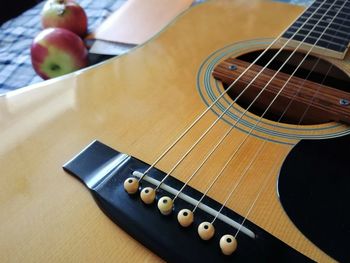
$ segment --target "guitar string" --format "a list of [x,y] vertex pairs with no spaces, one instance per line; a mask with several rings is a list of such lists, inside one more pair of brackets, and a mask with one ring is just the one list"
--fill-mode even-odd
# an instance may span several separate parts
[[[193,211],[194,212],[207,193],[222,173],[238,151],[251,133],[260,122],[265,114],[278,96],[280,94],[277,94],[277,95],[266,110],[261,116],[257,123],[256,123],[243,140],[238,147],[230,157],[229,159],[216,177],[198,202]],[[184,185],[175,196],[172,201],[174,201],[193,177],[204,164],[205,162],[209,157],[217,148],[220,143],[226,138],[228,133],[233,129],[232,128],[227,132],[225,134],[216,146],[209,153],[204,160],[186,182]],[[305,82],[305,79],[302,84],[299,88],[297,92],[287,106],[278,121],[279,122],[286,112],[290,106],[292,101],[299,92],[301,88]],[[311,48],[302,61],[299,65],[300,66],[304,61],[318,41],[317,41],[312,48]],[[299,68],[296,68],[296,69],[288,80],[282,88],[280,92],[282,91],[285,86],[297,70]],[[261,146],[259,150],[256,152],[255,157],[262,150],[263,146]],[[239,180],[239,182],[242,180],[245,173],[248,169],[246,169],[242,175]],[[237,183],[233,190],[239,185]],[[325,30],[325,32],[328,28],[328,26]],[[319,40],[322,36],[322,34],[319,38]],[[315,68],[313,66],[313,68],[311,71]],[[215,217],[214,222],[216,218],[217,217]],[[254,160],[255,158],[251,159]],[[328,9],[327,12],[329,11]]]
[[[233,194],[244,178],[249,170],[257,159],[258,155],[262,151],[266,144],[267,140],[264,140],[262,144],[247,166],[246,166],[244,170],[241,174],[238,180],[235,185],[230,192],[222,205],[215,216],[211,223],[213,224],[216,220],[218,216],[231,198]],[[282,90],[299,68],[300,64],[301,66],[308,55],[309,55],[312,49],[313,48],[311,48],[300,63],[299,65],[291,75],[291,76],[284,85],[281,90]],[[259,122],[256,122],[253,128],[255,129],[256,126],[261,122],[262,118],[273,104],[278,95],[276,95],[276,96],[265,111],[261,116],[258,121]],[[223,168],[222,168],[217,176],[217,179],[221,176],[224,171],[228,166],[234,156],[231,156],[229,160],[225,164]],[[289,103],[282,114],[277,122],[278,123],[279,123],[287,111],[289,107],[291,104]],[[203,195],[197,204],[195,208],[196,209],[205,196]],[[209,192],[211,188],[207,188],[206,193],[208,193]],[[252,130],[254,129],[251,129],[248,135],[251,135]],[[300,91],[302,86],[301,85],[298,91]],[[212,183],[210,187],[214,187]],[[255,204],[256,200],[252,203]],[[296,94],[295,94],[293,98],[295,98]],[[260,194],[260,190],[258,194],[259,196]],[[217,181],[216,178],[213,180]],[[274,171],[274,169],[271,170]]]
[[[225,201],[221,207],[217,215],[220,214],[221,211],[228,201],[232,195],[233,193],[233,191],[230,192],[230,193],[225,200]],[[317,44],[318,42],[321,38],[323,34],[321,34],[318,39],[311,48],[308,52],[306,56],[304,58],[310,53]],[[327,30],[332,23],[337,14],[341,11],[341,8],[329,23],[327,27],[325,28],[324,33]],[[332,6],[327,11],[325,14],[328,12],[335,3],[335,1]],[[298,67],[304,62],[302,61],[299,65]],[[345,1],[342,7],[345,5],[346,1]],[[255,202],[254,201],[252,206],[254,206]],[[213,220],[214,222],[217,216],[216,216],[214,220]],[[265,143],[267,141],[264,141],[264,145]],[[320,19],[321,20],[323,17],[320,18]],[[246,215],[245,218],[247,217]],[[268,177],[270,177],[269,175]],[[249,210],[251,210],[250,208]]]
[[[249,131],[244,138],[237,147],[226,162],[218,174],[213,180],[210,185],[199,200],[197,204],[192,211],[194,213],[198,206],[211,188],[219,178],[226,167],[232,160],[236,155],[239,150],[240,150],[244,143],[255,129],[261,122],[264,115],[263,113],[262,115],[252,128]],[[173,203],[177,199],[179,195],[190,182],[199,171],[204,165],[207,161],[222,143],[233,129],[233,125],[224,135],[219,141],[212,149],[203,160],[196,170],[192,173],[178,192],[173,199]],[[300,92],[306,81],[317,65],[320,60],[319,57],[314,64],[312,68],[305,79],[303,79],[302,83],[299,87],[297,91],[290,100],[288,104],[285,108],[277,122],[278,123],[280,122],[286,113],[289,109],[292,103],[296,97]],[[332,64],[326,75],[327,76],[332,66]],[[321,83],[322,85],[326,76]],[[260,152],[260,148],[256,154]],[[319,91],[319,87],[316,92]],[[303,121],[301,120],[298,124]]]
[[[299,121],[297,125],[297,127],[300,126],[304,119],[312,103],[319,93],[321,86],[318,86],[317,90],[316,91],[312,97],[307,107]],[[302,87],[306,80],[308,80],[311,74],[319,63],[321,59],[319,58],[321,57],[317,57],[317,59],[312,68],[304,80],[302,86],[301,84]],[[323,79],[321,80],[320,84],[323,85],[326,79],[333,67],[333,63],[332,65],[331,63],[327,71],[324,75]],[[339,25],[339,26],[343,26],[344,24],[344,22],[348,21],[347,18],[349,18],[349,15],[346,15],[345,17]],[[340,30],[339,29],[335,30],[335,36],[339,33],[344,33],[344,31]],[[287,106],[288,109],[293,101],[293,99],[292,99]],[[326,47],[326,49],[329,48],[329,47],[331,43],[328,43]],[[346,5],[342,8],[347,9]],[[333,36],[330,41],[331,41],[335,38]],[[298,91],[299,94],[299,92],[301,88],[301,86]],[[293,98],[294,98],[296,96],[295,94]],[[334,8],[337,9],[339,8]]]
[[[147,170],[141,176],[138,181],[140,182],[147,173],[162,159],[163,159],[166,154],[189,132],[203,117],[207,113],[234,85],[259,59],[281,38],[286,31],[286,29],[268,45],[265,49],[240,75],[221,95],[217,98],[200,114],[196,118],[191,124],[190,126],[186,128],[168,148],[160,154]],[[286,41],[279,51],[275,56],[278,56],[279,52],[283,50],[299,30],[297,30],[290,39]],[[291,27],[308,9],[306,9],[303,13],[292,22],[287,28]],[[322,4],[313,12],[313,16],[322,5]],[[310,18],[308,18],[303,24],[303,26],[306,25]],[[242,93],[249,87],[247,87],[240,93]],[[267,65],[261,70],[263,70],[269,65]],[[275,57],[271,58],[274,59]]]
[[[310,108],[312,103],[319,93],[320,87],[318,87],[311,100],[303,114],[298,123],[298,126],[301,125],[301,124],[303,121]],[[321,84],[323,84],[326,78],[330,72],[333,66],[332,64],[331,64],[328,69],[326,73],[321,82]],[[318,60],[319,62],[319,59]]]
[[[297,127],[302,123],[311,106],[311,105],[319,93],[321,87],[319,86],[314,94],[311,99],[307,107],[299,121]],[[333,63],[332,65],[331,63],[326,73],[321,81],[321,85],[323,85],[326,79],[333,67]],[[316,62],[315,62],[313,67],[311,71],[308,74],[306,78],[307,79],[310,77],[311,73],[315,68],[318,63],[320,62],[320,58],[318,57]],[[344,19],[342,19],[342,21],[340,25],[342,26],[346,20]],[[330,47],[330,43],[328,43],[326,48]],[[335,36],[336,35],[337,35],[339,31],[336,30]],[[346,15],[345,18],[348,18],[349,16],[350,15]],[[332,36],[331,40],[335,39]]]
[[[213,186],[220,177],[230,163],[236,155],[236,151],[234,151],[227,160],[224,165],[211,183],[198,201],[193,210],[192,209],[193,214],[202,201]],[[235,191],[239,184],[244,178],[246,173],[249,169],[249,168],[254,161],[257,156],[261,153],[263,149],[266,144],[266,140],[264,140],[263,144],[259,146],[258,150],[256,150],[254,155],[252,159],[251,157],[250,163],[249,163],[241,174],[234,186],[232,191]],[[277,122],[278,123],[280,122],[285,114],[288,110],[291,105],[291,103],[299,93],[304,84],[306,80],[303,80],[303,81],[302,85],[300,85],[297,91],[291,99],[286,108],[285,108]],[[261,120],[258,120],[258,121],[245,137],[243,141],[243,143],[246,139],[253,138],[249,136],[253,130]]]
[[[225,170],[228,164],[232,161],[234,157],[236,157],[238,152],[255,129],[261,122],[268,109],[260,116],[258,120],[245,136],[243,140],[239,144],[236,149],[232,152],[229,158],[226,162],[218,174],[213,180],[210,185],[203,194],[192,211],[194,213],[198,206],[211,188],[219,178],[224,170]],[[199,171],[204,165],[207,161],[214,153],[227,137],[232,130],[235,127],[231,125],[230,129],[224,134],[218,142],[206,156],[196,170],[192,173],[178,192],[173,199],[173,203],[179,195],[190,182]],[[277,122],[278,124],[284,115],[286,113],[295,97],[298,95],[306,80],[303,80],[302,85],[300,85],[297,91],[291,99],[289,103],[283,112],[280,118]]]
[[[274,174],[273,171],[278,167],[277,162],[273,168],[272,170],[271,168],[270,174],[265,179],[262,186],[259,191],[252,203],[240,225],[238,228],[234,237],[235,237],[236,239],[249,215],[266,186],[269,178]],[[320,89],[320,85],[314,94],[308,106],[304,112],[302,117],[299,121],[297,127],[302,123],[303,119],[310,107],[312,102],[319,92]],[[323,84],[333,66],[332,64],[331,64],[321,82],[321,86]],[[313,68],[309,73],[306,78],[307,80],[313,70],[319,62],[320,58],[319,57],[315,63],[314,62]],[[292,101],[293,100],[291,100],[288,106],[288,108]],[[267,141],[264,141],[264,145],[265,143]],[[327,47],[329,46],[328,44]]]
[[[234,237],[237,239],[237,237],[241,230],[244,224],[259,198],[261,194],[265,189],[270,178],[274,175],[274,171],[278,168],[278,163],[276,163],[273,168],[272,170],[271,168],[270,174],[264,179],[263,184],[260,189],[258,193],[252,203],[243,219],[238,228]],[[332,67],[332,65],[331,65],[328,70],[325,77],[323,78],[322,83],[326,78]],[[319,89],[319,87],[312,99],[314,98],[316,93],[318,93]],[[304,114],[308,111],[309,107],[305,110]],[[301,120],[297,126],[299,126],[302,121]],[[315,65],[318,63],[319,59],[318,60],[314,65]],[[264,141],[264,145],[266,142],[267,141]]]
[[[191,176],[189,176],[187,180],[179,192],[180,193],[192,179],[197,173],[204,164],[204,163],[214,152],[229,134],[233,129],[246,114],[251,107],[260,96],[266,89],[267,87],[275,77],[285,65],[303,43],[304,42],[300,42],[296,48],[289,56],[278,70],[271,78],[246,109],[242,113],[239,117],[231,127],[224,135],[214,147],[211,152],[209,152],[197,169],[194,172]],[[204,137],[211,129],[221,118],[225,114],[228,109],[234,104],[232,102],[220,115],[212,124],[187,151],[170,170],[163,178],[155,189],[158,190],[162,184],[178,166],[188,155],[201,141]],[[249,87],[262,72],[261,70],[254,79],[249,83],[247,87]],[[311,30],[306,36],[305,39],[311,34]],[[279,95],[283,89],[276,95],[276,100]],[[318,24],[318,23],[313,26],[313,30]],[[273,59],[265,66],[266,67]],[[173,198],[176,199],[178,195]],[[260,119],[262,120],[263,115]],[[320,4],[319,8],[322,6]],[[323,18],[325,14],[321,17]],[[236,98],[234,102],[238,99]],[[289,78],[287,82],[288,84]],[[255,128],[256,126],[252,127]]]
[[[239,234],[241,229],[243,226],[249,215],[253,209],[261,194],[264,190],[270,178],[274,175],[274,171],[277,167],[277,162],[276,164],[265,179],[256,196],[248,210],[235,235],[236,239],[238,235]],[[319,93],[320,87],[320,85],[317,90],[314,94],[307,108],[304,112],[304,113],[297,126],[298,127],[302,122],[314,99],[317,95]],[[326,31],[335,18],[343,7],[344,7],[347,2],[346,0],[336,14],[329,23],[329,24],[325,30]],[[322,86],[329,73],[333,65],[331,65],[328,69],[326,74],[323,78],[321,82]],[[313,68],[315,68],[315,65],[320,62],[320,58],[319,57]],[[319,41],[320,38],[319,38],[315,44]],[[311,49],[311,51],[314,47],[314,45]],[[309,73],[308,77],[311,74]],[[327,47],[329,46],[328,44]]]
[[[209,191],[219,178],[236,155],[236,151],[234,151],[225,163],[217,175],[213,180],[196,204],[192,211],[194,213],[198,207]],[[290,100],[288,104],[285,108],[277,122],[278,124],[282,120],[284,116],[291,106],[292,103],[296,97],[300,92],[306,81],[309,77],[311,73],[314,70],[320,59],[318,59],[314,64],[308,75],[303,81],[294,95]],[[251,164],[249,163],[245,170],[241,173],[241,175],[233,188],[233,192],[237,188],[241,180],[243,180],[247,171]],[[263,143],[255,153],[251,161],[252,162],[255,160],[256,156],[260,154],[266,144],[266,139]],[[248,134],[247,133],[244,139],[241,143],[238,148],[240,148],[243,143],[249,136],[252,130],[252,128]],[[327,76],[329,71],[329,69],[326,74]],[[258,124],[256,123],[253,128]],[[322,84],[324,80],[323,80],[321,84]]]
[[[217,118],[207,129],[197,140],[175,164],[159,183],[155,189],[157,191],[164,182],[170,175],[179,165],[192,151],[202,140],[220,120],[225,114],[241,96],[261,74],[267,67],[277,56],[294,36],[298,33],[301,28],[295,32],[291,39],[289,39],[286,43],[272,58],[248,84],[245,88],[229,105]],[[240,116],[233,125],[234,128],[249,110],[249,109],[264,91],[277,74],[279,71],[277,71],[271,78],[270,80],[259,93],[248,107]],[[303,43],[301,42],[294,51],[293,51],[280,68],[279,70],[281,70],[283,67],[294,54],[301,45]],[[232,87],[239,78],[238,78],[229,86]],[[152,166],[144,172],[144,176],[145,175]],[[311,31],[305,36],[307,37],[310,35]],[[238,77],[241,77],[245,71]],[[318,9],[316,9],[314,13],[317,12]],[[224,94],[228,91],[226,90],[223,94]],[[307,19],[304,24],[308,21]],[[218,97],[220,98],[222,94]],[[140,180],[143,178],[141,176]],[[319,8],[323,5],[321,5],[318,8]]]
[[[231,155],[228,160],[217,175],[209,186],[199,200],[197,204],[192,211],[193,212],[194,212],[207,194],[208,192],[219,178],[232,160],[235,156],[237,152],[241,147],[248,137],[259,123],[261,122],[261,120],[265,113],[263,113],[259,120],[255,124],[248,133],[238,147],[238,149],[234,151]],[[314,65],[310,72],[306,78],[299,87],[298,91],[294,95],[292,99],[290,101],[282,114],[277,122],[278,123],[279,123],[291,105],[292,102],[297,95],[300,91],[305,82],[308,78],[310,74],[315,68],[316,64],[319,62],[319,58]],[[244,176],[248,169],[245,169],[245,170],[240,177],[234,187],[233,190],[234,192],[237,187],[239,183],[244,177]],[[253,161],[259,152],[260,153],[264,146],[266,141],[264,141],[264,143],[256,153],[253,158]],[[310,49],[310,51],[305,57],[312,51]],[[180,191],[183,190],[184,186],[183,186]],[[174,199],[178,196],[179,192],[175,197]],[[303,62],[303,60],[300,64],[300,66]],[[327,29],[326,27],[325,32]],[[329,11],[328,9],[327,12]],[[273,101],[271,104],[272,105]]]

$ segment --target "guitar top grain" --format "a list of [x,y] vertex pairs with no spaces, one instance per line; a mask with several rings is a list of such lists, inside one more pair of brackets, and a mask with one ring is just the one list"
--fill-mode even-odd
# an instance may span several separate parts
[[[196,89],[196,75],[202,62],[213,52],[231,43],[260,38],[275,37],[299,15],[303,8],[284,4],[258,0],[245,1],[219,0],[201,4],[192,8],[150,41],[129,53],[83,71],[38,84],[0,98],[0,135],[2,139],[0,149],[0,211],[0,262],[154,262],[162,260],[130,237],[104,215],[97,206],[90,194],[80,183],[61,169],[62,165],[93,140],[98,139],[114,148],[150,163],[206,108]],[[268,188],[248,218],[299,251],[319,262],[333,261],[304,237],[293,225],[283,211],[276,195],[276,176],[268,182]],[[242,214],[246,212],[263,178],[254,174],[267,174],[276,163],[282,163],[291,146],[269,142],[263,155],[257,160],[257,164],[228,206]],[[249,162],[249,158],[263,141],[253,137],[243,149],[242,157],[234,163],[235,169],[230,177],[226,177],[208,194],[219,202],[223,201],[228,192],[225,186],[229,186]],[[234,130],[229,141],[230,149],[222,150],[210,167],[206,167],[206,173],[201,173],[200,178],[192,181],[191,185],[202,192],[231,151],[240,141],[232,139],[242,137],[243,133]],[[193,170],[205,151],[229,126],[225,123],[220,123],[185,164],[174,172],[174,176],[182,180],[186,179],[185,169]],[[167,171],[171,168],[177,157],[216,117],[211,111],[203,120],[174,150],[166,159],[159,163],[158,168]]]

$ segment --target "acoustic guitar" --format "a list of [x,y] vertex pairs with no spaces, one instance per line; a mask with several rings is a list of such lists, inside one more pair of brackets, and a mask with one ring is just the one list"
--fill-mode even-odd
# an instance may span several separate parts
[[188,262],[350,262],[349,241],[350,228],[349,197],[350,173],[348,168],[350,139],[349,57],[347,53],[350,36],[350,3],[345,0],[317,0],[307,9],[282,3],[256,0],[216,0],[197,5],[181,15],[164,30],[148,42],[128,53],[82,71],[21,89],[0,98],[0,134],[2,139],[0,149],[1,188],[0,195],[0,262],[7,262]]

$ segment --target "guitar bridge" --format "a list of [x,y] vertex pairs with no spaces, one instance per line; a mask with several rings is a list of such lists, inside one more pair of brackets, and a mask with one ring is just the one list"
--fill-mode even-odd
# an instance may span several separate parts
[[[237,238],[238,242],[237,250],[231,255],[227,256],[222,253],[219,246],[220,237],[228,233],[235,233],[245,218],[225,206],[215,224],[215,234],[213,238],[207,241],[201,240],[197,233],[196,227],[202,222],[211,220],[213,216],[220,209],[221,204],[208,197],[204,198],[200,207],[196,212],[192,226],[183,229],[177,221],[176,215],[180,209],[187,208],[191,210],[203,194],[188,185],[176,200],[172,213],[168,216],[161,215],[155,204],[145,205],[137,195],[129,195],[124,189],[123,183],[130,176],[140,177],[149,165],[133,157],[119,152],[99,142],[95,141],[62,167],[63,169],[83,182],[90,190],[98,205],[109,218],[133,237],[168,262],[280,262],[313,262],[311,260],[251,222],[246,220],[240,230],[240,234]],[[169,176],[166,184],[162,185],[157,193],[157,199],[166,196],[174,197],[183,186],[182,182],[173,177]],[[142,187],[154,186],[163,179],[165,173],[153,167],[142,180]]]

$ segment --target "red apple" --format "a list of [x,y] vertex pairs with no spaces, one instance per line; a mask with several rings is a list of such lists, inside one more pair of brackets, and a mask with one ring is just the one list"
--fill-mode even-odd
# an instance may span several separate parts
[[88,62],[88,53],[82,40],[75,34],[65,29],[59,28],[48,28],[39,33],[34,40],[31,47],[31,56],[32,64],[36,73],[44,79],[48,79],[72,72],[86,66]]
[[86,34],[87,30],[87,17],[83,8],[78,4],[71,0],[50,0],[46,2],[42,11],[41,21],[44,28],[55,27],[64,28],[73,32],[82,37]]

